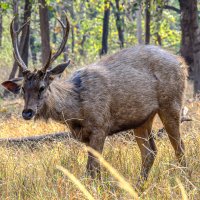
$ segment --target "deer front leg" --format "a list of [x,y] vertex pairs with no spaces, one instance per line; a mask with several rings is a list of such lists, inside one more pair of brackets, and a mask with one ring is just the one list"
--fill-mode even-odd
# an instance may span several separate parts
[[[91,134],[90,139],[88,146],[89,146],[101,154],[102,153],[105,140],[105,133],[102,131],[96,131]],[[101,178],[100,168],[100,164],[98,158],[94,157],[89,151],[88,153],[87,170],[87,174],[91,176],[93,178]]]

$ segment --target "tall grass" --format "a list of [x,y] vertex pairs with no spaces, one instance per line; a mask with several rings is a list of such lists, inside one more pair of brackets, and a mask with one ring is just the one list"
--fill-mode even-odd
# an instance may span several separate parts
[[89,147],[85,148],[93,155],[98,158],[101,164],[110,172],[112,176],[116,178],[119,182],[120,187],[122,188],[130,194],[134,199],[138,199],[138,194],[134,191],[132,187],[124,178],[121,174],[106,161],[98,152],[93,149]]
[[[129,137],[121,135],[107,138],[103,154],[103,158],[107,161],[107,166],[113,166],[109,169],[104,167],[106,163],[102,162],[102,180],[93,180],[85,175],[85,168],[87,160],[87,151],[84,145],[72,139],[68,139],[60,143],[44,144],[39,145],[37,149],[31,150],[25,147],[21,149],[0,147],[1,160],[0,161],[0,199],[35,199],[40,200],[61,199],[89,199],[86,195],[72,182],[70,178],[63,173],[65,169],[72,174],[94,199],[132,199],[135,197],[130,192],[130,187],[133,191],[138,178],[141,164],[140,153],[133,136],[129,134]],[[186,155],[188,163],[188,171],[183,170],[178,164],[171,145],[167,137],[161,139],[157,139],[156,142],[158,149],[158,154],[148,180],[145,185],[145,191],[137,198],[142,199],[200,199],[200,193],[200,104],[199,102],[187,103],[194,122],[186,122],[181,126],[183,139],[186,147]],[[28,135],[33,135],[61,131],[67,131],[66,127],[50,121],[47,125],[45,122],[26,122],[20,119],[17,111],[21,106],[21,102],[16,100],[8,102],[4,102],[0,107],[1,118],[0,119],[1,137],[18,137]],[[157,118],[153,127],[155,131],[162,127],[160,122]],[[119,188],[120,179],[116,178],[117,170],[125,181]],[[62,166],[63,172],[58,169],[57,166]]]

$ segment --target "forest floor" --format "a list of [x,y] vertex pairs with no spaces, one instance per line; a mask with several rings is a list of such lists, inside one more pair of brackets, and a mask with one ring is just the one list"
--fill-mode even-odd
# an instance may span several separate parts
[[[116,199],[135,199],[134,194],[128,192],[121,188],[118,180],[111,174],[107,168],[102,167],[102,181],[92,180],[85,175],[85,168],[87,160],[87,153],[84,145],[70,138],[64,141],[55,143],[38,145],[36,149],[7,147],[1,146],[0,151],[1,158],[0,163],[0,199],[33,199],[37,200],[86,199]],[[187,172],[179,166],[175,157],[174,152],[167,136],[160,138],[156,138],[156,143],[158,150],[158,154],[148,180],[146,183],[144,192],[140,194],[139,199],[200,199],[200,102],[188,100],[185,105],[189,108],[189,115],[194,120],[191,122],[185,122],[181,125],[182,137],[185,143],[186,149],[186,155],[188,163],[188,168]],[[50,121],[47,123],[40,121],[24,121],[21,116],[21,110],[23,106],[23,101],[17,98],[13,98],[9,100],[0,100],[0,138],[18,137],[43,134],[64,131],[68,131],[67,126]],[[122,135],[107,138],[103,154],[104,159],[117,170],[134,189],[139,174],[141,161],[139,149],[134,140],[134,136],[129,133],[129,137]],[[80,181],[83,187],[77,186],[75,181],[71,181],[67,171],[63,172],[59,166],[64,167]],[[156,132],[163,126],[157,117],[152,130]],[[82,190],[84,186],[88,193],[84,195]]]

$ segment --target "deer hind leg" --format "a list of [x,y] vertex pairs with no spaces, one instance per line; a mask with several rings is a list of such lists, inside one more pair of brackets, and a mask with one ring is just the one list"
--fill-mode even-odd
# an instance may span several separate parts
[[179,162],[182,166],[186,167],[186,161],[184,153],[184,144],[181,138],[180,133],[180,110],[176,108],[175,107],[174,109],[172,105],[171,107],[169,107],[165,110],[160,110],[158,114],[165,128],[171,143],[175,151],[175,154]]
[[142,159],[142,163],[140,177],[138,181],[137,186],[138,189],[142,189],[144,183],[147,179],[151,168],[153,164],[157,153],[157,149],[153,138],[151,130],[152,130],[152,125],[154,116],[153,116],[142,126],[134,130],[135,135],[137,143],[139,147],[141,154]]
[[152,133],[152,127],[153,121],[155,114],[153,117],[149,119],[148,123],[146,125],[149,137],[147,138],[149,138],[149,142],[152,150],[153,151],[155,156],[156,156],[157,152],[157,148],[155,143],[153,134]]

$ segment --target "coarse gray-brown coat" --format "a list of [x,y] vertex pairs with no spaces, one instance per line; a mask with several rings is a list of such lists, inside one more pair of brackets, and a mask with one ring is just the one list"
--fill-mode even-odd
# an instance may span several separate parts
[[[141,45],[124,49],[112,55],[105,57],[99,61],[74,72],[69,79],[56,79],[55,76],[62,73],[69,63],[65,64],[61,64],[51,70],[43,69],[37,71],[31,72],[24,67],[24,75],[22,87],[14,80],[7,81],[2,84],[11,91],[18,92],[21,87],[24,93],[25,106],[22,114],[25,119],[30,119],[34,117],[37,119],[41,118],[47,120],[51,118],[62,123],[67,123],[75,138],[85,143],[100,153],[102,152],[106,136],[130,129],[134,129],[136,140],[140,148],[142,159],[142,163],[141,176],[139,184],[146,180],[154,161],[157,150],[151,132],[152,125],[155,114],[159,115],[163,123],[168,134],[176,155],[182,165],[186,165],[184,154],[184,146],[180,136],[180,114],[183,102],[186,78],[186,66],[183,60],[176,56],[158,47],[149,45]],[[89,154],[87,166],[87,170],[93,177],[100,173],[100,166],[98,160]]]

